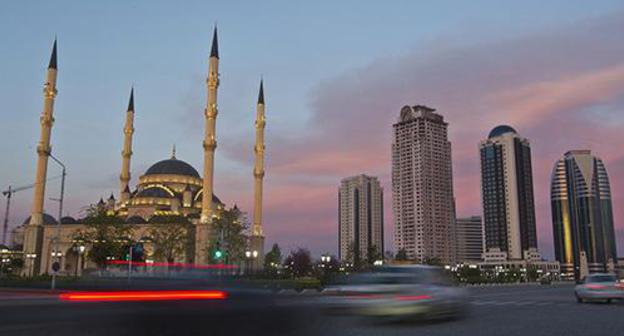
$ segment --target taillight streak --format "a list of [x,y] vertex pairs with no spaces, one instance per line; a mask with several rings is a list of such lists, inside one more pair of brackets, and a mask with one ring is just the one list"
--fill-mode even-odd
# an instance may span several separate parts
[[589,289],[596,290],[606,289],[607,287],[608,286],[600,285],[589,284],[585,286]]
[[410,296],[399,296],[398,295],[397,300],[404,301],[414,301],[427,300],[432,298],[431,296],[427,295],[414,295]]
[[105,301],[109,302],[130,301],[161,301],[184,300],[218,300],[227,298],[227,293],[223,291],[120,291],[118,292],[80,292],[64,293],[59,295],[59,299],[63,301],[71,301],[92,302]]

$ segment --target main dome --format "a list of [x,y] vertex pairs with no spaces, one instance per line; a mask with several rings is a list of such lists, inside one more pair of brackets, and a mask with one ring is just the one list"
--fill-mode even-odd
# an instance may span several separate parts
[[500,125],[496,127],[489,133],[488,138],[498,137],[507,133],[512,133],[517,134],[516,130],[511,127],[512,126],[504,125]]
[[183,161],[173,158],[164,160],[158,162],[153,165],[146,171],[145,175],[156,175],[160,174],[192,176],[193,177],[200,178],[199,172],[189,164]]

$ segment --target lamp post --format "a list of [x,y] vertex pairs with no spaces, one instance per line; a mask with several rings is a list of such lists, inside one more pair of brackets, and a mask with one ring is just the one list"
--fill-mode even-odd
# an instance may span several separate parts
[[29,260],[29,276],[32,277],[33,275],[34,261],[37,256],[37,254],[33,253],[27,253],[26,256],[27,260]]
[[249,270],[250,268],[249,263],[250,265],[250,259],[252,255],[252,252],[248,250],[245,252],[246,262],[245,269],[245,273],[250,273]]
[[[66,170],[66,166],[59,160],[49,151],[48,156],[62,168],[60,196],[57,200],[59,203],[59,208],[57,224],[56,231],[56,236],[54,240],[54,251],[58,253],[58,245],[60,238],[60,229],[63,207],[64,193]],[[51,284],[51,289],[55,288],[56,279],[56,275],[57,271],[53,270]],[[53,256],[55,262],[59,262],[59,258],[62,254],[58,256]]]
[[73,250],[78,254],[78,258],[76,263],[75,272],[75,277],[78,277],[78,271],[79,267],[81,269],[82,254],[83,254],[86,248],[84,245],[80,244],[78,245],[74,245]]

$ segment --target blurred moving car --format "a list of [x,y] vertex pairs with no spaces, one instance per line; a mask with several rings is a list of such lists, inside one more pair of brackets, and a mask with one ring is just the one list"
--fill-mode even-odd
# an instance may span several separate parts
[[624,283],[618,281],[616,275],[610,274],[597,273],[595,274],[591,274],[583,279],[575,288],[575,294],[578,302],[581,303],[588,301],[599,300],[605,301],[609,303],[615,299],[624,299]]
[[397,265],[380,267],[371,272],[358,274],[349,278],[345,284],[330,286],[325,289],[322,294],[322,300],[326,309],[336,312],[382,318],[386,320],[396,320],[410,318],[450,318],[463,316],[467,312],[468,304],[467,294],[465,290],[456,286],[450,276],[446,274],[442,268],[422,265]]

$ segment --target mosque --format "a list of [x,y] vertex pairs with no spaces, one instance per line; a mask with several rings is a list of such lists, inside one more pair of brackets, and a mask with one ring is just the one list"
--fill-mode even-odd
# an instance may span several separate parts
[[[177,158],[174,147],[170,158],[155,163],[140,176],[134,189],[130,184],[131,177],[130,173],[134,127],[134,89],[131,90],[123,131],[124,140],[121,158],[121,168],[118,200],[112,195],[105,202],[102,198],[97,205],[124,219],[127,225],[133,225],[134,239],[138,241],[155,223],[149,219],[162,215],[182,215],[192,223],[188,238],[193,247],[176,261],[204,264],[208,263],[207,246],[211,233],[211,223],[226,206],[214,194],[214,157],[216,146],[217,93],[219,84],[219,53],[217,31],[215,26],[209,62],[209,69],[207,79],[207,100],[204,112],[204,139],[202,145],[204,157],[202,175],[191,165]],[[43,213],[48,160],[51,154],[50,140],[54,121],[54,104],[57,93],[56,85],[57,71],[57,44],[55,40],[47,72],[46,82],[44,86],[44,107],[41,116],[41,134],[37,149],[38,157],[31,216],[24,222],[20,236],[25,263],[22,273],[28,275],[51,273],[54,262],[58,261],[60,265],[59,274],[81,274],[84,269],[94,266],[88,262],[89,245],[78,247],[74,238],[78,231],[85,228],[80,219],[64,216],[59,222],[51,215]],[[261,266],[264,253],[264,237],[262,227],[262,202],[264,167],[264,144],[265,110],[263,84],[261,80],[256,110],[255,132],[254,197],[254,209],[248,248],[257,252],[258,257],[255,263]],[[148,256],[151,247],[145,246]]]

